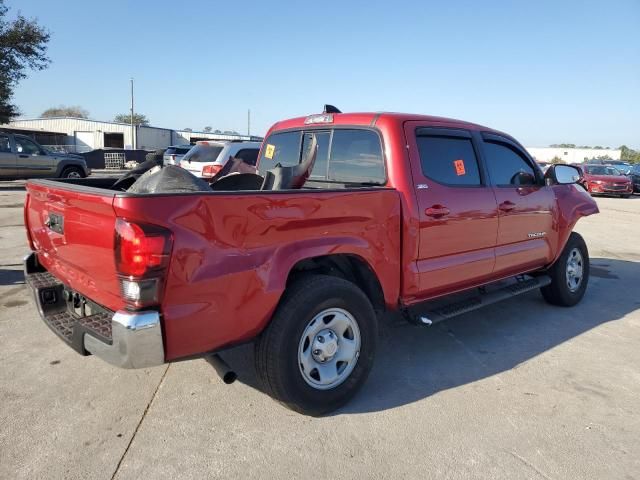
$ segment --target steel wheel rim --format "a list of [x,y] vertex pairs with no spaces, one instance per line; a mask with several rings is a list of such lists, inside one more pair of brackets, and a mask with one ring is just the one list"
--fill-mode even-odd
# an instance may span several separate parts
[[339,308],[330,308],[318,313],[307,325],[300,339],[298,351],[298,365],[301,374],[306,383],[314,389],[327,390],[334,388],[341,384],[350,376],[358,361],[361,344],[361,338],[358,325],[354,317],[346,310]]
[[578,290],[582,282],[584,273],[584,262],[582,254],[578,248],[573,248],[569,253],[567,260],[566,271],[566,280],[569,291],[573,293]]
[[81,176],[79,172],[75,171],[70,171],[66,176],[66,178],[81,178]]

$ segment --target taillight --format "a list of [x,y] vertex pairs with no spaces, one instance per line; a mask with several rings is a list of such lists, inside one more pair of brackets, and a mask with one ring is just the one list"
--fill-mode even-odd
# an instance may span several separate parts
[[130,222],[121,218],[117,218],[115,228],[115,257],[116,269],[119,276],[121,290],[124,299],[128,305],[137,308],[159,303],[162,288],[166,271],[169,265],[170,256],[172,245],[172,235],[170,231],[159,226]]
[[170,156],[171,160],[175,162],[176,158],[176,156],[177,155],[173,154],[171,155]]
[[215,165],[207,165],[203,167],[202,174],[203,177],[212,177],[216,175],[223,167],[221,165],[217,165],[213,164]]

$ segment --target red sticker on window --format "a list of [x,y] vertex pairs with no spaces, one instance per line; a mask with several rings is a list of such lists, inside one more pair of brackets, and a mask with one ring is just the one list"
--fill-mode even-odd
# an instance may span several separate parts
[[456,169],[456,173],[459,177],[466,174],[464,162],[464,161],[460,159],[454,161],[455,171]]

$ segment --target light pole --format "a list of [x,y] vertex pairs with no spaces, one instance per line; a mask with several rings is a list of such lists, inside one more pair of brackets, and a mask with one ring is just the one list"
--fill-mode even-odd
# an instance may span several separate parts
[[131,114],[130,119],[131,127],[132,149],[136,148],[137,141],[135,128],[134,125],[134,79],[132,78],[130,79],[131,91]]

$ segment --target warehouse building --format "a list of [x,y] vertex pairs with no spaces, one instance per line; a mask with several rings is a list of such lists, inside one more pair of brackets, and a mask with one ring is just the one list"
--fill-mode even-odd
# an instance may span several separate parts
[[621,157],[621,150],[607,149],[583,148],[544,147],[525,147],[530,154],[537,162],[551,162],[554,158],[558,158],[565,163],[582,163],[586,161],[603,157],[608,157],[613,160],[619,160]]
[[98,149],[152,150],[165,148],[171,145],[192,144],[200,140],[231,140],[262,141],[261,137],[228,133],[198,132],[160,128],[148,126],[136,126],[132,128],[130,124],[116,123],[69,117],[44,118],[16,120],[0,126],[3,130],[11,130],[29,135],[41,144],[47,146],[74,152],[82,153]]

